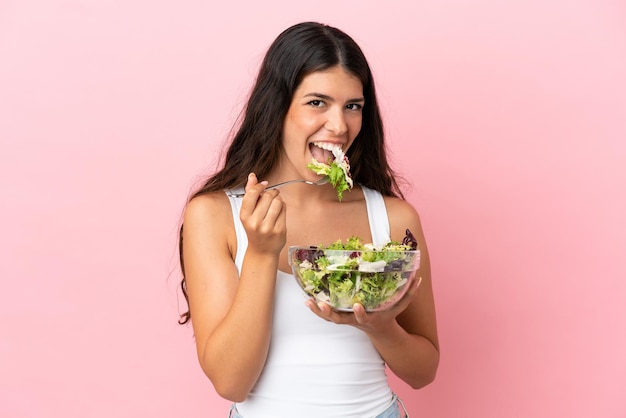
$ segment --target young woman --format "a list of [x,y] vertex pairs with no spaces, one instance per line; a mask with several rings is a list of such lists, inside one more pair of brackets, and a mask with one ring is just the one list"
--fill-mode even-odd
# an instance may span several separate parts
[[[229,416],[247,418],[320,417],[365,418],[401,416],[397,400],[386,381],[385,366],[414,389],[432,383],[438,366],[439,352],[428,254],[418,214],[404,198],[386,158],[383,129],[370,68],[359,46],[345,33],[328,25],[306,22],[292,26],[279,35],[266,54],[239,127],[232,140],[222,166],[188,201],[181,230],[180,254],[183,273],[182,290],[190,306],[179,322],[192,322],[200,365],[219,395],[234,402]],[[325,304],[304,299],[286,258],[288,246],[328,243],[357,236],[368,242],[402,241],[408,228],[416,236],[421,253],[420,287],[413,287],[401,301],[390,310],[373,313],[356,304],[353,312],[337,312]],[[291,184],[278,190],[265,190],[268,185],[294,179],[319,180],[318,176],[306,167],[312,158],[326,158],[331,147],[340,147],[350,160],[354,188],[344,194],[340,202],[332,185]],[[228,195],[233,189],[246,193],[242,198]]]

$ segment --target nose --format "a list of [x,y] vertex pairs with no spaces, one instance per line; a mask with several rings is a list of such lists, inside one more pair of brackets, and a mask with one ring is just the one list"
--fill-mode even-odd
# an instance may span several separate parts
[[327,120],[325,124],[325,128],[335,136],[341,136],[345,134],[348,129],[343,109],[339,107],[331,109],[327,112]]

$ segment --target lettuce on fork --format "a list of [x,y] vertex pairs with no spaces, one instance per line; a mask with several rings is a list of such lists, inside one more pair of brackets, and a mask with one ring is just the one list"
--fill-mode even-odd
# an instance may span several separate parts
[[327,176],[331,185],[337,190],[338,198],[341,201],[343,197],[343,191],[350,190],[353,186],[353,182],[350,173],[350,166],[347,158],[340,147],[333,147],[332,150],[334,160],[327,163],[320,162],[314,158],[310,162],[307,167],[319,175]]

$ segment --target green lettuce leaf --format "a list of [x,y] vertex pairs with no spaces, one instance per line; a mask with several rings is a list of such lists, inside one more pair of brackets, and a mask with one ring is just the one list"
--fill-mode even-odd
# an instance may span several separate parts
[[306,167],[310,169],[319,175],[324,175],[328,177],[331,185],[336,189],[339,201],[341,201],[343,197],[343,192],[350,189],[350,185],[348,184],[344,170],[334,161],[329,164],[321,163],[313,159]]

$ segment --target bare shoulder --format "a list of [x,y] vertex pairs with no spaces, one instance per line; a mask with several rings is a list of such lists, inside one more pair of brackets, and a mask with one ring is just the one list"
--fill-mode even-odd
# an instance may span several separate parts
[[405,200],[394,197],[385,197],[385,202],[388,214],[392,239],[400,241],[405,235],[406,230],[409,229],[415,236],[420,237],[423,235],[420,217],[415,207]]
[[419,217],[417,211],[412,204],[405,200],[400,198],[395,197],[385,196],[385,202],[386,206],[389,213],[394,216],[413,217]]
[[222,192],[214,192],[195,197],[189,201],[185,209],[183,221],[183,240],[189,244],[193,243],[195,248],[199,244],[207,250],[206,246],[210,245],[212,251],[217,250],[216,246],[227,244],[221,251],[232,252],[234,243],[233,215],[228,197]]
[[184,222],[194,223],[209,220],[215,217],[231,217],[230,202],[229,204],[228,197],[222,192],[211,193],[205,194],[192,198],[188,203],[185,209]]

